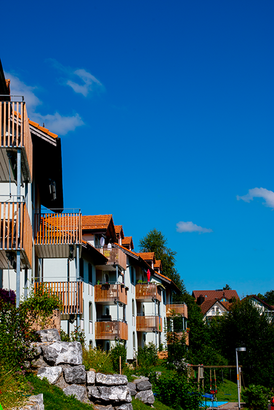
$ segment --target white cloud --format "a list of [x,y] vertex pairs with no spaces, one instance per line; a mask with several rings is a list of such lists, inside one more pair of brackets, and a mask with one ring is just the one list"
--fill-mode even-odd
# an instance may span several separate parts
[[48,59],[54,67],[65,75],[66,78],[61,78],[61,83],[67,85],[73,89],[77,93],[81,94],[85,97],[94,92],[99,92],[104,90],[104,87],[99,80],[95,77],[89,72],[84,69],[79,69],[75,70],[69,67],[65,67],[54,59]]
[[252,188],[254,189],[250,189],[246,195],[242,196],[237,195],[237,200],[242,200],[246,202],[248,202],[252,201],[255,197],[262,198],[265,200],[265,205],[268,207],[274,208],[274,192],[266,189],[264,188]]
[[214,231],[211,229],[204,228],[193,223],[194,222],[189,221],[187,222],[181,221],[176,224],[177,228],[177,232],[181,232],[180,233],[185,232],[189,232],[210,233]]
[[84,125],[84,123],[79,114],[77,114],[73,116],[62,116],[57,112],[53,115],[49,114],[44,116],[40,114],[34,114],[33,119],[36,122],[40,123],[40,125],[45,124],[45,127],[49,129],[51,131],[59,135],[66,135],[69,131],[73,131],[79,126]]
[[57,112],[55,114],[51,114],[43,115],[37,112],[37,107],[43,104],[41,100],[35,95],[34,91],[37,90],[37,87],[30,86],[21,81],[18,77],[14,75],[9,73],[5,73],[5,76],[11,80],[10,86],[11,86],[11,95],[23,96],[27,107],[28,117],[32,120],[49,129],[50,131],[59,135],[66,135],[70,131],[74,131],[78,126],[85,125],[79,114],[77,113],[71,116],[63,116]]

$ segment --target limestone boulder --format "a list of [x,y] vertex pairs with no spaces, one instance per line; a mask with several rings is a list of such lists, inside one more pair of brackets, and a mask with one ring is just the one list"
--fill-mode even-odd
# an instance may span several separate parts
[[37,332],[41,340],[41,342],[57,342],[61,341],[61,339],[57,329],[46,329],[37,331]]
[[51,364],[55,365],[62,364],[78,365],[82,365],[82,347],[80,342],[55,342],[50,345],[42,347],[44,359]]
[[127,385],[128,381],[127,376],[123,375],[113,374],[115,375],[108,375],[100,373],[96,373],[96,384],[105,385],[110,386]]
[[137,382],[139,383],[134,383],[136,386],[137,391],[143,391],[150,390],[152,389],[152,385],[148,380],[142,381],[144,380]]
[[51,367],[43,367],[39,368],[37,375],[41,380],[44,378],[46,378],[50,384],[56,384],[59,378],[62,374],[63,370],[61,366],[53,366]]
[[140,391],[136,394],[135,399],[137,399],[141,401],[146,404],[152,405],[153,404],[155,400],[152,390],[146,390],[144,391]]
[[122,386],[87,386],[88,397],[92,400],[100,401],[105,402],[112,402],[116,403],[123,402],[128,402],[130,403],[132,401],[130,393],[128,387],[126,386],[120,385]]
[[87,378],[87,385],[94,385],[95,383],[96,376],[94,375],[96,375],[95,371],[90,371],[92,370],[86,372]]
[[127,386],[129,389],[131,396],[135,396],[137,394],[136,385],[135,383],[129,382],[127,385]]
[[82,384],[86,383],[86,373],[84,365],[78,365],[80,366],[76,366],[64,368],[64,378],[67,383],[76,384]]
[[86,388],[83,386],[72,384],[65,388],[63,391],[67,396],[75,395],[75,396],[79,401],[84,402],[87,400]]
[[123,404],[119,406],[115,407],[115,410],[133,410],[133,407],[131,403],[127,403]]

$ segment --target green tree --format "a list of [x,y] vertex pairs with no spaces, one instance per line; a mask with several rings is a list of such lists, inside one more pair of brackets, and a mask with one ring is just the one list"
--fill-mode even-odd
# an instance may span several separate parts
[[216,347],[231,365],[235,363],[235,351],[236,347],[246,347],[246,352],[240,354],[239,360],[243,367],[245,383],[249,384],[252,383],[269,387],[272,387],[274,383],[274,328],[272,323],[268,316],[262,313],[255,307],[250,299],[246,298],[241,301],[234,301],[227,315],[218,319],[218,328],[214,328],[214,343]]
[[154,252],[156,260],[161,260],[162,266],[163,274],[172,280],[176,285],[179,289],[181,294],[185,293],[186,291],[183,280],[181,278],[175,266],[176,262],[175,255],[176,257],[176,252],[167,247],[167,240],[161,232],[155,229],[149,232],[146,236],[139,241],[140,252]]
[[271,290],[267,292],[264,295],[264,301],[270,305],[274,305],[274,290]]

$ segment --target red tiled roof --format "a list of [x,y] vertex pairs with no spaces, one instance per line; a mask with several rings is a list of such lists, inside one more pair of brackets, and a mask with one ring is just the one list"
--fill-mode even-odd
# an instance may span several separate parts
[[84,230],[87,229],[85,230],[91,229],[89,230],[103,229],[107,229],[112,219],[112,215],[91,215],[87,216],[82,216],[82,226]]
[[132,236],[128,236],[130,237],[124,237],[122,240],[122,244],[125,246],[131,246],[132,249],[134,249],[133,243]]
[[124,234],[122,225],[115,225],[115,231],[116,235],[120,235],[121,234],[122,239],[124,238]]
[[[58,139],[58,135],[49,131],[47,128],[41,126],[37,123],[28,119],[29,124],[43,132],[56,139],[57,137]],[[14,114],[18,116],[20,117],[18,118],[21,118],[21,114],[16,111],[14,111]]]
[[236,291],[237,290],[196,290],[192,292],[192,294],[197,301],[198,296],[202,296],[208,300],[216,299],[220,299],[224,297],[229,300],[233,298],[234,297],[237,301],[239,298],[239,297]]
[[156,260],[154,266],[155,268],[159,268],[160,269],[162,265],[161,260]]
[[154,254],[154,252],[146,252],[142,253],[137,253],[137,255],[141,257],[143,260],[148,261],[153,261],[155,259]]
[[49,135],[54,138],[58,138],[58,135],[49,131],[49,130],[44,127],[40,126],[39,124],[34,122],[30,120],[29,119],[29,124],[33,126],[43,132]]
[[228,311],[231,304],[232,303],[226,302],[221,302],[220,300],[212,299],[210,300],[205,300],[200,306],[201,310],[203,315],[205,315],[209,310],[217,301]]

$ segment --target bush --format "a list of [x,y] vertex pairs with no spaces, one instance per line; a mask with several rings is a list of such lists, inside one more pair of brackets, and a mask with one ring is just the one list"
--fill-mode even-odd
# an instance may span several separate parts
[[18,309],[12,304],[3,302],[1,298],[0,300],[0,365],[6,370],[20,370],[24,363],[31,355],[30,343],[35,340],[37,340],[37,336],[33,330],[31,330],[31,321],[28,315],[28,311],[21,304]]
[[251,410],[267,410],[268,408],[268,400],[270,399],[271,395],[270,390],[264,387],[265,386],[255,385],[250,385],[248,389],[247,387],[244,392],[242,394],[242,398],[245,402],[247,407]]
[[15,305],[16,299],[16,295],[14,291],[13,290],[9,290],[3,289],[1,287],[0,292],[0,299],[2,299],[2,301],[8,303],[13,303],[11,304]]
[[194,410],[198,410],[202,399],[201,393],[198,392],[196,387],[190,382],[189,382],[185,376],[178,377],[178,374],[174,373],[168,373],[170,374],[163,375],[159,377],[155,386],[154,391],[157,395],[159,400],[163,403],[175,409]]
[[113,363],[111,358],[110,353],[103,351],[99,348],[94,349],[88,348],[90,349],[83,348],[83,363],[87,371],[91,369],[93,369],[97,372],[99,372],[107,374],[111,374],[115,373],[114,369],[113,368]]
[[61,339],[61,341],[70,342],[79,341],[84,349],[86,339],[84,331],[82,331],[80,327],[76,327],[69,335],[64,331],[61,329],[60,335]]
[[119,359],[121,356],[121,368],[124,369],[126,364],[126,349],[124,344],[120,342],[116,342],[116,345],[110,351],[110,356],[113,364],[113,368],[116,373],[119,373],[120,369],[119,363]]
[[138,366],[142,368],[144,371],[144,375],[148,374],[151,367],[156,365],[158,361],[157,350],[154,344],[153,343],[149,343],[149,345],[145,345],[143,348],[139,347],[138,349],[137,356]]

